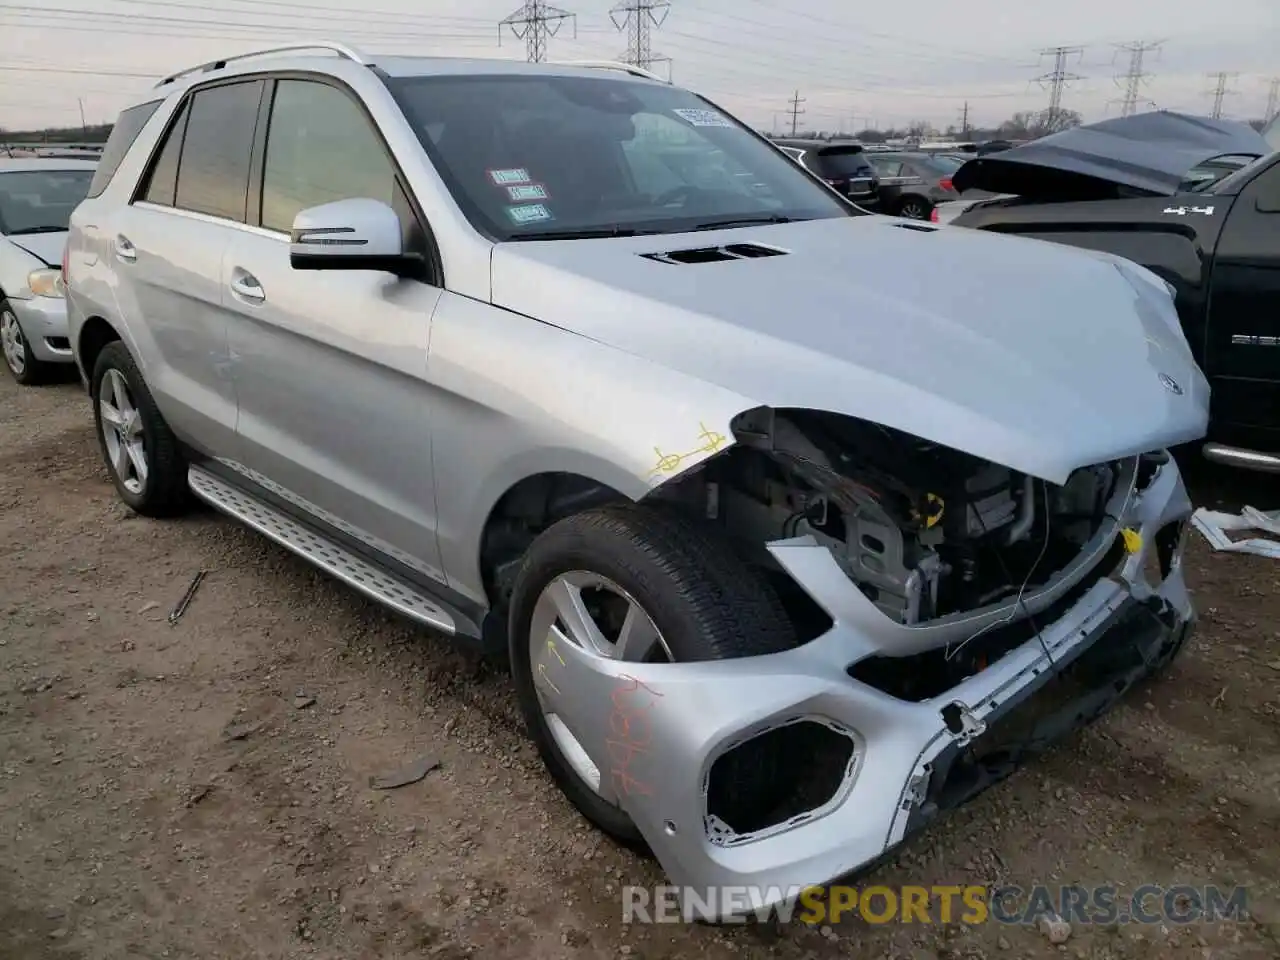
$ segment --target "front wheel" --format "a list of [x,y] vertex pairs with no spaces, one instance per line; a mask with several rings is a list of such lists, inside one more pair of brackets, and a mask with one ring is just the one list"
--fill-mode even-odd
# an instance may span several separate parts
[[[576,645],[594,656],[630,662],[681,662],[725,659],[778,652],[796,645],[795,632],[770,585],[740,560],[714,530],[669,511],[645,505],[625,504],[590,510],[559,521],[537,538],[524,558],[512,595],[509,629],[510,659],[519,702],[531,735],[550,774],[573,804],[599,828],[623,842],[638,843],[641,835],[620,804],[609,775],[594,764],[534,677],[534,665],[550,642]],[[784,757],[760,750],[744,757],[726,756],[728,789],[750,808],[769,809],[787,788],[779,774]]]
[[21,385],[28,386],[46,382],[50,377],[53,365],[42,361],[34,356],[28,343],[15,313],[7,299],[0,297],[0,343],[5,363],[14,379]]
[[166,516],[181,511],[189,502],[186,469],[177,441],[161,414],[130,353],[122,342],[114,341],[102,349],[96,361],[90,381],[96,431],[108,470],[122,500],[138,514],[153,517]]

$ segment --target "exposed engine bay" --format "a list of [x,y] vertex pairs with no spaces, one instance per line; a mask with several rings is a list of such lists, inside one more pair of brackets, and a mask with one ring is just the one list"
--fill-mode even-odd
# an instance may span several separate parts
[[1007,600],[1038,586],[1073,559],[1098,528],[1121,471],[1115,463],[1078,469],[1063,486],[1050,484],[960,452],[863,421],[809,410],[760,410],[738,425],[738,446],[723,460],[707,466],[705,514],[736,535],[760,543],[808,535],[827,547],[850,578],[879,609],[896,622],[914,624]]

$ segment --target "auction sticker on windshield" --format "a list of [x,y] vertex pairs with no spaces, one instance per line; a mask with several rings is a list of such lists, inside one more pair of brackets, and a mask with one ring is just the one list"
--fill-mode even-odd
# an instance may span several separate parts
[[731,127],[734,125],[725,116],[713,110],[684,108],[677,108],[672,111],[691,125],[701,127]]
[[517,225],[524,225],[541,222],[549,221],[553,219],[551,212],[542,204],[527,204],[507,207],[507,213],[510,219]]
[[527,170],[522,168],[512,169],[491,169],[487,171],[488,176],[493,183],[498,186],[506,186],[514,184],[525,184],[530,182],[530,177]]
[[545,188],[542,184],[531,183],[527,184],[511,185],[506,187],[509,199],[514,202],[528,202],[549,199],[549,195]]

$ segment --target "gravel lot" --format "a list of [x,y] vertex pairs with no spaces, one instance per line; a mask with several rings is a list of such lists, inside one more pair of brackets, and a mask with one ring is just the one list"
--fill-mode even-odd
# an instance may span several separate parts
[[[262,539],[208,513],[169,523],[138,519],[118,502],[99,459],[85,397],[74,383],[24,391],[0,379],[0,958],[202,957],[675,958],[997,957],[1272,958],[1280,955],[1280,563],[1210,554],[1196,536],[1189,564],[1202,615],[1200,632],[1170,672],[1092,728],[917,838],[865,881],[888,884],[1032,883],[1250,885],[1251,920],[1209,926],[1076,926],[1062,946],[1034,928],[840,924],[837,929],[623,925],[619,886],[664,882],[653,864],[602,839],[559,797],[524,740],[506,677],[393,618]],[[1197,479],[1199,498],[1276,507],[1277,483],[1218,474]],[[374,792],[367,780],[430,754],[443,765],[414,786]],[[209,572],[184,617],[172,626],[166,617],[199,569]]]

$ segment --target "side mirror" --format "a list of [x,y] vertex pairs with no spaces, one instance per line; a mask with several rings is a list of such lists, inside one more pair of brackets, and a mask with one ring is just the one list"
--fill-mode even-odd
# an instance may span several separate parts
[[397,214],[385,202],[367,198],[352,198],[303,209],[296,216],[292,226],[290,250],[291,267],[300,270],[372,270],[399,273],[405,265],[401,225]]

